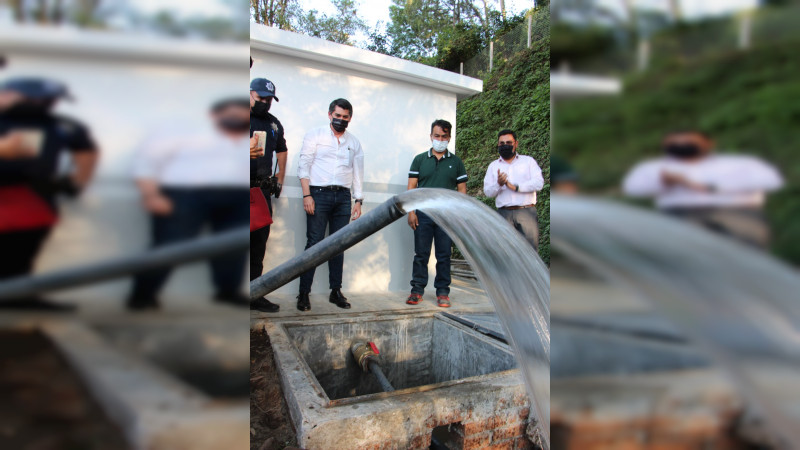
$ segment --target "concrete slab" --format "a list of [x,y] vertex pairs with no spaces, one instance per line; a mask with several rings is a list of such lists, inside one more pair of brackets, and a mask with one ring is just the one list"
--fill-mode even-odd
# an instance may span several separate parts
[[41,323],[37,326],[54,342],[85,382],[89,390],[108,415],[120,426],[134,449],[157,449],[161,450],[190,448],[211,450],[220,448],[245,449],[249,447],[249,407],[246,400],[225,402],[215,401],[163,371],[144,361],[106,345],[103,338],[84,326],[75,322],[51,321]]
[[450,296],[452,304],[451,308],[441,308],[436,305],[436,296],[432,293],[426,293],[423,298],[423,302],[415,306],[406,305],[405,301],[410,292],[383,292],[351,294],[344,292],[352,306],[349,310],[342,309],[329,302],[327,294],[310,294],[311,310],[306,312],[298,311],[296,307],[296,294],[284,294],[274,293],[267,296],[272,302],[281,305],[281,310],[277,313],[266,313],[255,311],[251,312],[251,326],[256,327],[271,319],[297,318],[336,315],[348,316],[359,313],[413,313],[437,311],[462,312],[473,311],[477,312],[494,311],[494,307],[479,284],[473,280],[466,280],[454,279]]
[[249,445],[249,406],[246,398],[236,399],[216,400],[183,382],[167,371],[134,354],[108,344],[109,340],[87,325],[73,318],[18,314],[3,316],[0,321],[0,328],[39,330],[50,339],[85,385],[90,394],[112,421],[118,424],[133,450],[176,450],[189,448],[206,450],[229,449],[247,449]]

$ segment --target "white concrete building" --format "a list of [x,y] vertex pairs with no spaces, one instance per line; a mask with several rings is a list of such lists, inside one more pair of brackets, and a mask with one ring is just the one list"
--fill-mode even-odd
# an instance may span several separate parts
[[[338,97],[347,98],[354,106],[354,115],[348,130],[360,139],[365,154],[364,213],[406,189],[408,169],[414,156],[430,148],[430,124],[436,119],[445,119],[454,124],[452,150],[458,135],[456,127],[456,105],[458,100],[482,92],[483,82],[479,80],[393,57],[251,23],[251,55],[255,62],[250,72],[251,78],[264,77],[274,82],[279,102],[273,102],[271,111],[285,126],[288,151],[287,175],[283,195],[274,204],[274,220],[268,244],[265,271],[304,251],[306,222],[297,170],[303,135],[312,128],[326,125],[328,104]],[[402,219],[345,252],[343,289],[344,293],[392,291],[405,292],[410,290],[411,266],[413,255],[413,232]],[[328,292],[328,266],[323,265],[316,272],[313,292]],[[300,283],[296,280],[283,288],[282,292],[296,292]]]
[[[37,272],[46,272],[142,251],[148,244],[148,223],[131,176],[130,165],[139,144],[150,134],[176,124],[203,129],[210,125],[207,114],[210,104],[218,99],[235,95],[245,96],[245,75],[249,50],[247,44],[215,44],[132,34],[4,24],[0,29],[0,53],[7,58],[7,66],[0,70],[0,80],[15,76],[43,76],[59,80],[67,84],[77,101],[62,103],[58,110],[87,123],[101,149],[101,161],[96,178],[81,200],[63,202],[61,221],[48,241],[37,264]],[[211,293],[207,267],[199,263],[180,269],[167,286],[164,296],[185,298],[194,304]],[[120,299],[127,294],[130,280],[119,280],[76,291],[59,293],[57,297],[72,299],[98,299],[97,305],[120,307],[122,302],[105,299]],[[241,286],[246,290],[246,279]]]
[[[429,148],[430,123],[439,117],[455,123],[457,100],[482,92],[482,81],[404,60],[254,24],[251,45],[209,43],[130,34],[58,28],[6,25],[0,28],[0,53],[7,58],[7,66],[0,71],[0,78],[23,75],[47,76],[67,83],[77,101],[63,103],[58,110],[88,123],[103,153],[96,180],[80,200],[62,202],[63,216],[37,263],[37,272],[41,273],[141,251],[147,246],[149,226],[131,176],[130,163],[144,138],[176,123],[183,127],[208,127],[207,108],[217,98],[244,94],[250,78],[262,76],[275,82],[280,100],[271,109],[286,127],[289,152],[286,189],[275,205],[275,222],[268,246],[266,270],[302,252],[305,242],[305,219],[296,171],[302,135],[310,128],[325,125],[329,101],[339,97],[349,98],[356,110],[349,130],[361,140],[365,153],[365,212],[406,188],[409,163],[416,154]],[[408,291],[413,250],[412,232],[402,220],[348,251],[345,258],[344,292]],[[165,288],[165,306],[205,301],[211,291],[206,264],[196,263],[178,270]],[[97,304],[122,305],[105,299],[121,299],[129,289],[130,280],[118,280],[55,295],[67,299],[98,299]],[[315,277],[314,291],[327,291],[327,271],[324,264]],[[244,76],[249,51],[255,62],[248,79]],[[295,292],[296,281],[283,290]],[[187,299],[180,303],[170,298]]]

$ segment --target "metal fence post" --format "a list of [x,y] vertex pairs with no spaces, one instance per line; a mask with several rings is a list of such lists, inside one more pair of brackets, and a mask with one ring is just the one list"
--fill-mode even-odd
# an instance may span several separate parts
[[750,48],[751,43],[752,21],[752,14],[748,11],[743,14],[739,19],[739,48],[743,50]]
[[489,71],[491,72],[493,68],[494,45],[494,41],[490,41],[489,52]]
[[637,67],[639,71],[644,71],[648,68],[650,57],[651,50],[650,43],[649,39],[641,39],[638,44],[637,51]]
[[530,48],[532,44],[532,29],[533,13],[528,16],[527,38],[527,48]]

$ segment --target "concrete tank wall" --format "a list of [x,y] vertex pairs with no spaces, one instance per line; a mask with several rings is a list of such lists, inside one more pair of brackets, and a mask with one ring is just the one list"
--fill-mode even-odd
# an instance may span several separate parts
[[509,350],[467,329],[436,317],[416,317],[418,318],[286,326],[288,334],[330,399],[336,399],[383,392],[372,374],[365,373],[359,368],[350,351],[351,344],[358,341],[370,341],[376,344],[380,352],[380,364],[385,375],[396,390],[433,384],[513,369],[517,365]]

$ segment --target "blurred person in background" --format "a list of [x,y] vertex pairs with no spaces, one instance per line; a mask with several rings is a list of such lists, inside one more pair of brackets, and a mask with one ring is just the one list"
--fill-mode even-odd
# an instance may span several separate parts
[[[346,130],[353,116],[353,106],[347,99],[339,98],[329,103],[328,124],[308,131],[304,137],[300,155],[298,171],[303,195],[303,204],[307,220],[307,237],[306,250],[323,240],[327,229],[330,236],[347,225],[351,219],[356,220],[360,217],[363,201],[364,155],[360,142],[353,134]],[[351,306],[341,291],[343,274],[344,253],[340,254],[328,260],[330,293],[329,302],[348,310]],[[311,309],[309,296],[313,282],[315,267],[301,274],[297,310],[306,311]]]
[[700,131],[688,130],[670,133],[662,141],[663,156],[637,164],[623,180],[623,191],[627,196],[655,198],[656,207],[663,212],[700,225],[750,245],[765,249],[769,245],[770,229],[763,211],[766,193],[781,188],[783,184],[782,177],[776,168],[764,161],[753,156],[716,153],[714,140]]
[[579,176],[577,172],[567,160],[556,155],[550,155],[550,173],[551,187],[552,191],[561,194],[577,194],[579,190]]
[[[273,211],[271,199],[272,195],[279,198],[284,180],[287,157],[287,148],[283,126],[279,120],[269,112],[273,101],[277,101],[275,84],[264,78],[256,78],[251,81],[250,88],[250,125],[251,149],[256,145],[257,139],[253,137],[255,132],[264,132],[266,137],[264,146],[261,150],[261,156],[254,155],[251,150],[250,171],[250,187],[260,187],[268,205],[271,215]],[[270,225],[251,232],[250,247],[250,278],[251,282],[263,274],[263,263],[266,253],[266,246],[270,232]],[[264,298],[253,300],[251,309],[267,312],[279,312],[279,306]],[[275,166],[273,166],[273,153],[275,153]]]
[[[443,228],[421,211],[408,211],[408,223],[414,232],[414,250],[415,254],[412,265],[411,292],[405,303],[409,305],[417,305],[422,301],[424,292],[428,282],[428,264],[433,244],[436,260],[434,287],[437,298],[437,306],[445,308],[451,306],[450,292],[452,240]],[[432,123],[430,132],[431,148],[415,157],[412,161],[408,174],[407,189],[424,188],[438,188],[454,190],[466,195],[466,185],[468,178],[465,166],[460,158],[447,150],[451,139],[452,124],[446,120],[438,119]]]
[[500,157],[489,164],[484,180],[484,192],[487,197],[495,198],[496,206],[499,212],[509,224],[522,234],[534,249],[538,249],[539,228],[538,223],[538,215],[536,207],[536,192],[542,189],[544,185],[544,181],[541,170],[534,158],[517,153],[518,141],[515,131],[506,129],[499,132],[497,150]]
[[[32,77],[11,79],[0,85],[0,152],[6,157],[0,160],[0,248],[2,252],[0,259],[0,280],[28,275],[32,272],[36,256],[56,223],[58,214],[57,197],[61,194],[73,198],[77,197],[90,181],[94,173],[99,153],[87,127],[77,120],[52,112],[62,98],[70,98],[66,86],[56,81]],[[50,302],[36,297],[29,297],[0,302],[0,307],[7,308],[57,310],[74,310],[74,305]],[[61,173],[58,166],[65,154],[71,155],[71,167],[69,173]]]
[[[248,141],[249,117],[249,101],[245,98],[223,99],[213,105],[210,112],[213,128],[207,132],[195,132],[156,137],[145,142],[134,163],[134,176],[141,194],[143,206],[151,215],[152,245],[156,247],[194,238],[200,234],[204,226],[208,225],[214,233],[245,227],[249,222],[247,171],[247,161],[241,153]],[[246,257],[245,252],[237,251],[215,257],[210,260],[212,279],[216,291],[214,301],[244,307],[249,305],[249,298],[240,292]],[[158,296],[172,269],[166,268],[144,272],[135,277],[133,288],[126,305],[131,310],[155,309],[159,307]]]

